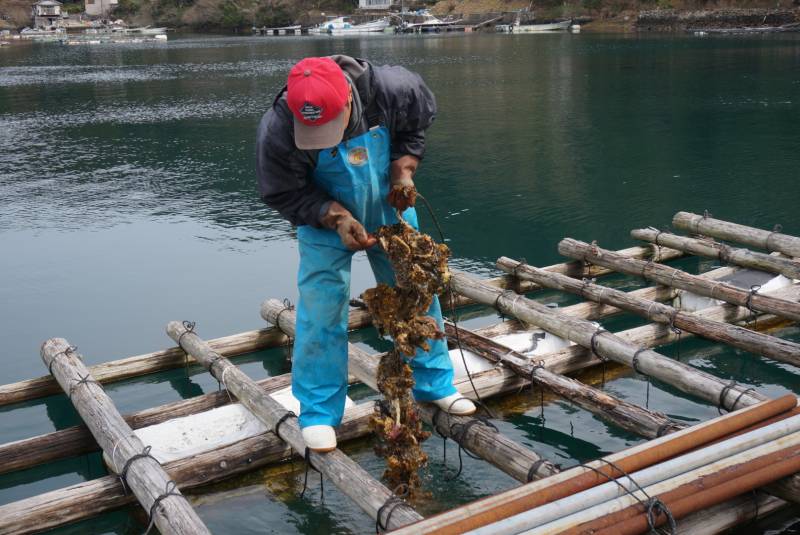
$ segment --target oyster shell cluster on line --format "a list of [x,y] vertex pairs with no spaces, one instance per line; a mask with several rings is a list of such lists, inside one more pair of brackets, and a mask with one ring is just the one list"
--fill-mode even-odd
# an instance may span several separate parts
[[373,416],[372,425],[378,436],[377,454],[386,459],[387,465],[384,476],[391,489],[406,484],[411,498],[419,493],[420,482],[419,469],[427,463],[427,457],[420,445],[430,434],[423,429],[421,420],[415,408],[411,392],[414,382],[408,360],[413,357],[418,349],[429,350],[428,339],[442,339],[444,335],[434,319],[426,315],[434,297],[445,289],[450,277],[447,262],[451,251],[443,244],[438,244],[429,236],[419,232],[402,220],[397,224],[380,227],[376,234],[379,244],[386,252],[394,270],[396,281],[395,286],[381,284],[364,292],[362,297],[371,315],[374,324],[381,334],[392,336],[395,346],[381,360],[378,372],[378,387],[384,397],[380,410]]

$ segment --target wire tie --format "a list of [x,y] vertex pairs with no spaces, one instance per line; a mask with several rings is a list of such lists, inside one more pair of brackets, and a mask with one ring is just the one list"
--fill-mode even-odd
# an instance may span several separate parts
[[670,428],[674,428],[675,426],[673,422],[669,421],[668,421],[657,428],[656,437],[659,438],[665,435]]
[[642,375],[646,375],[638,368],[638,359],[640,354],[648,349],[648,348],[644,347],[640,347],[634,354],[632,360],[632,367],[635,372]]
[[280,318],[283,313],[287,311],[294,311],[295,307],[292,303],[288,298],[284,298],[283,301],[284,308],[280,310],[276,316],[275,325],[281,330],[280,323]]
[[80,380],[76,381],[71,385],[69,389],[68,396],[71,400],[74,392],[79,386],[83,385],[94,384],[98,386],[102,389],[102,387],[100,383],[91,377],[91,375],[88,371],[84,376],[79,375]]
[[182,340],[185,335],[189,333],[193,333],[196,324],[194,321],[182,320],[182,324],[185,330],[180,335],[177,342],[179,347],[183,350],[182,344]]
[[48,370],[51,375],[53,375],[52,371],[52,367],[57,358],[62,355],[67,356],[73,353],[78,359],[82,361],[80,355],[76,354],[77,346],[71,345],[65,349],[55,354],[51,360],[48,366]]
[[166,484],[165,492],[156,497],[150,508],[149,514],[150,518],[150,522],[144,534],[147,535],[151,530],[155,522],[155,515],[157,512],[157,508],[163,500],[169,497],[174,496],[185,498],[180,492],[176,492],[177,484],[174,480],[169,480]]
[[739,402],[743,396],[749,392],[753,391],[754,393],[755,389],[751,387],[742,391],[733,403],[729,412],[732,412],[736,410],[736,407]]
[[128,458],[118,476],[118,479],[123,483],[123,489],[129,488],[127,481],[127,474],[132,463],[139,459],[150,458],[160,465],[158,460],[150,454],[152,447],[148,445],[144,447],[141,453],[135,454]]
[[549,461],[543,458],[540,458],[532,463],[528,471],[526,478],[526,482],[531,483],[536,478],[536,474],[541,467],[546,465],[551,466],[555,468]]

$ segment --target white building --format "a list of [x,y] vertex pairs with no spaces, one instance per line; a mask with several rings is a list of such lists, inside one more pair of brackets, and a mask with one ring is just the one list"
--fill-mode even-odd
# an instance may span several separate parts
[[118,4],[118,0],[85,0],[85,11],[88,16],[100,16],[105,18],[110,12]]
[[34,21],[34,28],[48,28],[61,26],[62,15],[61,10],[62,3],[56,0],[41,0],[32,6],[32,14]]
[[359,0],[359,9],[364,10],[388,10],[392,4],[391,0]]

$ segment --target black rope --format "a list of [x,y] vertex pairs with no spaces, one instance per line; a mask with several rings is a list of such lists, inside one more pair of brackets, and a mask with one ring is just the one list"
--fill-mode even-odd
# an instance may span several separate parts
[[674,428],[676,425],[672,422],[668,421],[660,426],[657,430],[656,435],[657,438],[659,438],[666,434],[666,433],[670,428]]
[[729,391],[733,390],[737,385],[736,380],[731,380],[730,383],[723,387],[720,393],[718,404],[718,410],[719,414],[723,414],[722,409],[727,410],[724,404],[725,398]]
[[527,473],[526,480],[529,483],[536,479],[536,474],[542,466],[548,466],[552,468],[551,472],[558,469],[558,466],[543,458],[540,458],[532,463]]
[[596,468],[580,462],[579,466],[586,468],[593,471],[617,485],[638,502],[645,510],[648,522],[651,532],[659,533],[655,525],[660,514],[664,514],[669,525],[669,535],[675,535],[677,532],[677,525],[673,515],[666,505],[657,497],[652,497],[624,470],[616,464],[603,458],[597,460],[605,463],[615,469],[631,482],[636,489],[644,495],[647,499],[643,500],[627,487],[619,482],[619,478],[605,473]]
[[675,309],[670,318],[669,327],[672,332],[677,336],[676,345],[676,357],[679,362],[681,359],[681,346],[680,344],[681,340],[681,336],[683,331],[679,328],[675,326],[675,321],[677,314],[681,311]]
[[739,402],[743,396],[749,392],[753,391],[754,393],[755,389],[751,387],[742,391],[736,399],[732,405],[729,412],[732,412],[736,410],[736,407]]
[[[409,493],[409,486],[403,483],[395,488],[387,499],[377,511],[375,529],[376,527],[376,534],[379,534],[389,530],[389,525],[392,514],[398,506],[408,506],[405,500]],[[384,522],[381,521],[381,517],[384,512],[386,513],[386,518]]]
[[[463,470],[463,461],[462,452],[466,453],[470,458],[477,459],[481,459],[481,457],[471,452],[465,444],[467,434],[474,425],[481,424],[490,428],[498,433],[498,429],[486,416],[474,415],[465,424],[455,423],[450,423],[451,414],[449,411],[453,404],[459,401],[460,398],[453,401],[446,411],[437,407],[432,417],[433,428],[435,433],[443,438],[443,463],[446,467],[447,461],[447,453],[446,442],[449,434],[450,438],[458,445],[458,456],[459,464],[458,469],[454,475],[450,477],[445,477],[445,481],[451,481],[459,477]],[[442,413],[447,414],[448,420],[447,435],[443,430],[438,421],[438,416]],[[477,402],[478,406],[484,410],[490,417],[495,418],[483,402]]]
[[274,434],[279,438],[282,438],[279,433],[281,425],[289,418],[297,418],[297,415],[292,411],[286,411],[276,423],[273,429]]
[[161,503],[165,499],[172,496],[178,496],[184,498],[180,492],[176,492],[177,488],[177,484],[173,480],[169,480],[166,484],[165,492],[156,497],[149,511],[150,522],[144,534],[147,535],[155,524],[155,515],[157,512],[157,508]]
[[[279,311],[276,316],[275,324],[280,330],[280,318],[283,313],[289,311],[294,311],[295,307],[293,303],[288,298],[284,298],[283,301],[284,308]],[[291,362],[293,355],[293,350],[294,338],[286,333],[287,338],[286,355],[286,361]],[[366,305],[362,302],[360,303],[364,306]]]
[[514,267],[511,274],[514,280],[515,288],[516,292],[522,294],[523,292],[522,283],[522,279],[519,277],[518,272],[519,268],[522,267],[529,266],[525,257],[521,257],[520,260]]
[[182,320],[182,324],[185,330],[180,335],[177,341],[179,347],[183,350],[182,344],[182,340],[185,335],[190,333],[194,333],[194,329],[196,324],[194,321]]
[[312,465],[310,457],[311,455],[311,450],[308,446],[305,449],[304,457],[306,465],[304,476],[304,481],[303,488],[301,492],[300,497],[302,499],[307,489],[309,471],[312,470],[316,471],[320,477],[321,500],[324,504],[324,481],[323,477],[322,472]]
[[129,486],[127,482],[127,474],[132,463],[139,459],[148,458],[153,459],[155,462],[160,464],[158,460],[150,454],[152,447],[148,445],[144,448],[142,452],[133,455],[127,459],[122,469],[117,476],[122,484],[124,493],[127,495],[127,490]]
[[217,377],[214,367],[217,363],[225,358],[217,352],[213,352],[212,355],[213,355],[209,362],[208,369],[212,376],[217,379],[218,385],[218,391],[221,391],[222,387],[222,382],[221,377]]
[[74,392],[78,387],[82,385],[94,384],[102,389],[102,385],[97,381],[91,377],[91,375],[88,371],[87,374],[83,376],[79,376],[80,380],[74,382],[70,387],[68,392],[68,396],[71,400]]
[[756,284],[751,286],[748,296],[745,303],[746,308],[751,312],[750,320],[753,325],[753,329],[757,329],[757,315],[752,306],[752,299],[755,294],[761,289],[761,285]]
[[633,369],[637,374],[644,375],[646,379],[646,392],[645,407],[649,409],[650,393],[650,389],[651,385],[650,376],[642,372],[639,368],[639,364],[638,360],[641,353],[649,349],[645,347],[641,347],[637,349],[633,356],[631,365]]
[[583,279],[582,277],[582,283],[580,288],[579,289],[579,295],[585,299],[587,299],[586,295],[585,294],[585,289],[591,284],[595,283],[597,279],[584,277]]
[[76,357],[80,360],[82,360],[79,355],[76,354],[77,346],[73,346],[71,345],[62,351],[55,354],[51,360],[48,366],[48,370],[51,376],[52,374],[53,376],[52,367],[57,358],[62,355],[67,356],[74,353]]

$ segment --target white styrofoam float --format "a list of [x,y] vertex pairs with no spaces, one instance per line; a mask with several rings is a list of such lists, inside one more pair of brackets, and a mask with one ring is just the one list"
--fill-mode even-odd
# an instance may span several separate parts
[[[133,431],[145,445],[151,446],[150,454],[162,463],[184,458],[208,451],[268,432],[264,424],[238,402],[207,411],[169,420],[165,422],[138,429]],[[291,386],[271,394],[271,397],[296,414],[300,413],[299,401],[292,395]],[[348,396],[344,407],[349,408],[355,404]]]
[[[542,330],[535,330],[496,336],[494,340],[530,358],[554,352],[574,344],[569,341]],[[449,351],[451,361],[453,365],[455,378],[460,379],[468,375],[462,360],[466,360],[466,364],[470,374],[473,374],[491,369],[495,364],[480,356],[467,350],[463,351],[464,359],[461,358],[461,351],[457,348]]]
[[[774,291],[792,284],[792,280],[784,276],[750,269],[740,269],[735,272],[718,280],[746,290],[760,286],[757,291],[761,293]],[[686,312],[694,312],[724,303],[724,301],[713,299],[686,291],[679,291],[672,305]]]

